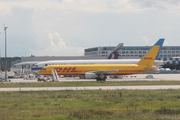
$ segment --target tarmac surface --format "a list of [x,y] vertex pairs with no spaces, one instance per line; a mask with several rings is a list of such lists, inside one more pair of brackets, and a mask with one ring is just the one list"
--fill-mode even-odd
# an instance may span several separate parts
[[[124,77],[121,79],[108,78],[106,81],[156,81],[165,80],[169,81],[173,80],[176,81],[180,81],[180,74],[136,74],[134,75],[128,75]],[[60,82],[71,81],[96,81],[96,79],[80,79],[76,77],[75,78],[73,77],[68,77],[64,78],[60,78],[59,82],[60,80]],[[10,81],[11,82],[38,82],[37,79],[33,80],[25,80],[22,78],[10,78],[9,77],[8,82],[3,82],[5,83],[9,83],[9,79]],[[146,78],[147,75],[151,75],[154,77],[152,78]]]
[[[0,91],[39,91],[56,90],[92,90],[145,90],[166,89],[180,89],[180,85],[151,85],[147,86],[100,86],[92,87],[94,86],[86,87],[39,87],[15,88],[0,88]],[[161,81],[159,80],[172,81],[170,80],[180,81],[180,74],[150,74],[153,75],[153,78],[147,78],[145,77],[149,74],[138,74],[136,75],[130,75],[123,77],[125,78],[119,79],[114,79],[108,78],[107,81]],[[3,82],[6,83],[10,83],[14,82],[19,83],[26,83],[37,82],[37,80],[28,80],[20,79],[12,78],[14,79],[9,79],[7,80],[11,82]],[[94,79],[88,79],[70,78],[60,78],[59,82],[72,81],[97,81]]]

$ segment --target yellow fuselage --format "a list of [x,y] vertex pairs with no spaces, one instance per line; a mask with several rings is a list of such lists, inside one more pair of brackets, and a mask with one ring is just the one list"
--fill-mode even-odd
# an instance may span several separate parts
[[149,67],[147,66],[143,66],[135,64],[119,64],[121,65],[115,64],[100,64],[98,65],[53,65],[47,66],[43,68],[45,70],[40,70],[38,73],[38,74],[43,75],[51,75],[52,71],[52,70],[56,70],[59,76],[60,75],[83,75],[87,72],[95,71],[99,71],[114,70],[118,70],[115,72],[109,73],[104,75],[120,75],[137,74],[142,73],[155,70],[158,68],[144,69],[145,68]]

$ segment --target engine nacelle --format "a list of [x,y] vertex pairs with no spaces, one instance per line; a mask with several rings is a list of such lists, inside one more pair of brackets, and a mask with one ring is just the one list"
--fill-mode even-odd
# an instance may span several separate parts
[[88,79],[93,79],[97,78],[97,75],[91,72],[86,72],[85,74],[85,78]]

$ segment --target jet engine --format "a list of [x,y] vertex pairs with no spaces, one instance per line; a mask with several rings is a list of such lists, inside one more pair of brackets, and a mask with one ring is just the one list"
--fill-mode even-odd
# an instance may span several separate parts
[[97,78],[97,75],[91,72],[86,72],[85,74],[85,78],[88,79],[93,79]]

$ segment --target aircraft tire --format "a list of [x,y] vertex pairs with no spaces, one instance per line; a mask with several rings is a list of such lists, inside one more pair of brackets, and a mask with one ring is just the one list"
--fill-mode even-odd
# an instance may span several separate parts
[[40,79],[38,77],[37,81],[40,82]]
[[106,77],[100,78],[100,81],[106,81],[107,77],[105,76]]
[[98,81],[101,81],[100,78],[95,79]]
[[106,76],[102,78],[100,77],[96,78],[97,81],[106,81],[107,77]]
[[103,79],[103,81],[106,81],[107,77],[105,76]]

